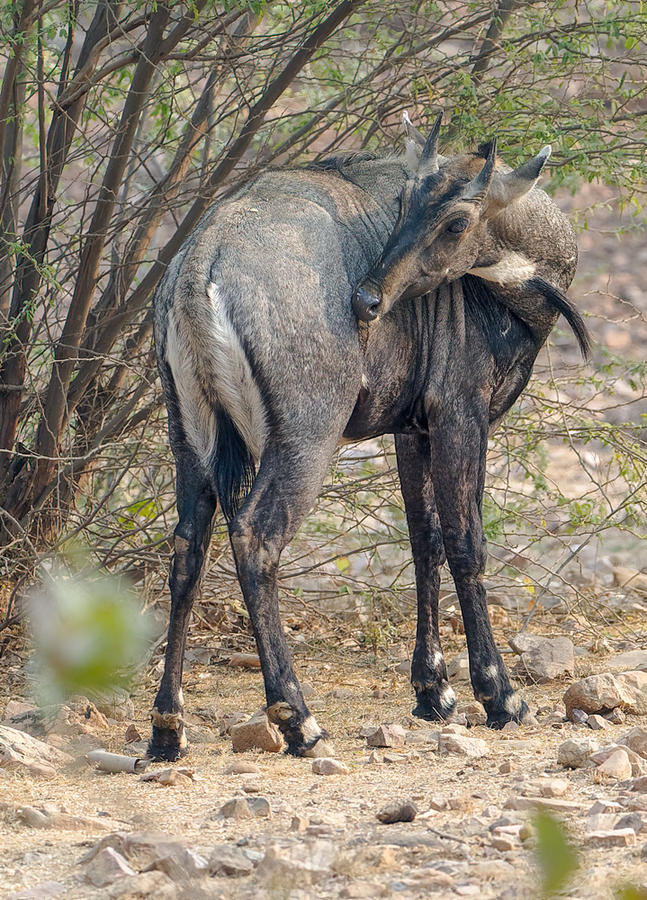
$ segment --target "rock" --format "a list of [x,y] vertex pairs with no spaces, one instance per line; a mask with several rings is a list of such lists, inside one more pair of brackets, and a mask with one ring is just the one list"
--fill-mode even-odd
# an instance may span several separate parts
[[632,776],[637,777],[647,774],[647,764],[641,757],[628,747],[619,743],[605,746],[595,753],[591,755],[590,760],[592,764],[599,766],[604,763],[612,754],[618,750],[622,750],[628,757],[631,766]]
[[626,815],[622,816],[614,826],[615,829],[619,829],[630,828],[637,834],[647,830],[647,821],[643,815],[637,812],[633,812]]
[[557,760],[559,764],[569,768],[578,768],[586,766],[591,755],[599,749],[599,744],[593,738],[585,737],[571,738],[558,746],[558,755]]
[[476,759],[488,755],[490,751],[487,743],[481,739],[441,732],[438,742],[438,749],[439,753],[453,753]]
[[540,796],[545,797],[560,797],[564,795],[570,786],[570,782],[565,779],[559,778],[549,778],[545,779],[540,779],[537,783],[537,790]]
[[467,651],[463,651],[447,663],[447,670],[449,679],[454,682],[470,682],[469,661]]
[[626,588],[631,591],[647,596],[647,573],[627,566],[619,565],[613,566],[614,581],[618,586]]
[[509,640],[510,646],[521,656],[512,673],[537,683],[544,683],[565,676],[573,676],[575,669],[574,645],[567,637],[548,638],[525,634],[519,634]]
[[192,784],[194,776],[194,770],[186,767],[173,768],[169,767],[145,774],[140,777],[138,781],[145,782],[154,782],[166,786],[180,786],[187,787]]
[[602,800],[596,800],[587,812],[588,817],[603,814],[609,814],[618,812],[623,808],[620,804],[612,801]]
[[634,779],[630,789],[633,791],[642,793],[647,792],[647,776],[643,776]]
[[337,856],[337,851],[333,842],[320,839],[316,839],[305,843],[302,842],[288,846],[270,845],[256,870],[263,880],[271,882],[277,892],[295,884],[302,886],[318,882],[329,875]]
[[388,804],[379,811],[376,815],[377,819],[383,824],[393,824],[399,822],[410,822],[414,820],[418,812],[416,804],[411,800],[395,801]]
[[405,742],[407,746],[412,745],[432,745],[436,746],[441,732],[439,728],[433,729],[422,728],[420,729],[408,731],[406,734]]
[[305,832],[309,824],[308,818],[301,815],[294,815],[291,820],[289,828],[290,832],[296,832],[298,833]]
[[647,729],[640,727],[635,727],[621,736],[619,742],[628,747],[641,757],[647,760]]
[[639,671],[629,671],[616,676],[617,681],[621,687],[629,696],[628,702],[623,705],[624,711],[630,714],[640,716],[647,715],[647,672]]
[[209,874],[213,876],[220,875],[236,877],[246,876],[252,872],[254,867],[253,864],[243,851],[237,847],[227,844],[219,844],[214,847],[211,853],[208,864]]
[[380,725],[373,733],[367,736],[367,745],[373,747],[397,747],[404,746],[406,738],[406,731],[400,726],[396,724]]
[[623,724],[626,720],[626,716],[623,710],[619,706],[609,712],[602,715],[606,720],[612,724]]
[[64,766],[72,763],[72,757],[66,753],[60,751],[22,731],[0,724],[0,768],[26,769],[31,775],[53,776]]
[[577,708],[573,708],[570,712],[569,719],[575,724],[587,724],[589,717],[587,713],[582,710]]
[[626,752],[621,749],[617,749],[610,754],[604,762],[597,766],[596,770],[599,775],[608,778],[620,781],[626,780],[631,777],[632,771],[630,760]]
[[253,716],[245,722],[233,725],[230,730],[233,748],[234,752],[242,752],[252,749],[260,749],[269,752],[279,752],[283,746],[283,738],[278,728],[268,720],[267,715],[263,712]]
[[235,761],[226,768],[223,774],[228,775],[261,774],[262,770],[254,763],[242,761]]
[[47,900],[47,898],[57,897],[68,892],[67,886],[60,882],[52,881],[44,881],[30,888],[6,895],[5,900]]
[[398,663],[394,670],[396,673],[403,674],[409,677],[411,673],[411,662],[408,658]]
[[271,818],[272,814],[270,805],[266,798],[262,797],[247,797],[243,798],[234,798],[226,802],[220,809],[218,815],[227,818],[243,819],[248,818],[262,817]]
[[131,719],[135,716],[135,711],[133,702],[126,690],[115,686],[112,690],[99,692],[93,691],[90,692],[90,698],[99,712],[108,717],[120,721]]
[[40,809],[29,806],[24,806],[17,809],[17,815],[20,820],[31,827],[38,828],[64,830],[103,831],[112,829],[113,825],[104,818],[73,815],[64,810],[59,809],[52,804],[45,803]]
[[112,900],[149,900],[153,898],[157,900],[176,900],[178,893],[177,887],[166,874],[160,871],[148,871],[137,875],[120,879],[108,889],[108,897]]
[[223,716],[220,723],[221,735],[230,734],[231,728],[236,725],[247,721],[248,717],[246,713],[241,711],[236,711],[234,712]]
[[602,730],[609,729],[610,725],[609,721],[602,716],[598,714],[593,714],[587,717],[586,724],[593,730]]
[[620,847],[631,846],[636,843],[636,835],[633,829],[623,828],[625,829],[600,830],[589,833],[586,837],[587,844],[597,847]]
[[104,847],[86,864],[84,876],[86,880],[96,887],[104,887],[111,884],[118,879],[136,874],[122,855],[110,847]]
[[487,715],[482,704],[476,701],[474,701],[467,704],[462,708],[462,712],[465,714],[467,722],[470,727],[485,725],[487,720]]
[[161,855],[148,866],[148,870],[163,871],[173,882],[183,882],[206,875],[209,870],[207,860],[190,848],[178,847],[165,855]]
[[135,725],[131,723],[126,730],[124,739],[126,743],[131,743],[143,740],[142,739],[142,736]]
[[636,670],[647,671],[647,650],[638,649],[618,654],[609,659],[606,664],[611,669],[615,671],[634,671]]
[[347,766],[342,762],[330,757],[322,757],[313,760],[312,767],[313,774],[324,775],[324,776],[329,775],[348,774],[349,770]]
[[18,719],[22,716],[32,715],[37,712],[37,707],[30,703],[19,700],[9,700],[4,708],[2,716],[0,720],[4,723],[11,725],[12,720]]
[[372,900],[376,898],[387,896],[388,890],[386,885],[368,881],[362,881],[357,880],[341,889],[339,896],[345,900]]
[[446,725],[442,728],[441,734],[448,734],[468,736],[469,734],[466,724],[462,724],[453,722]]
[[515,850],[519,846],[517,841],[513,840],[512,838],[505,835],[495,835],[491,840],[491,845],[496,849],[503,852],[507,852]]
[[580,709],[588,714],[597,713],[604,710],[611,710],[617,707],[627,707],[631,700],[631,695],[611,672],[598,675],[592,675],[575,682],[568,688],[563,697],[566,708],[566,713],[569,718],[573,709]]
[[185,726],[185,733],[190,744],[211,744],[216,742],[217,738],[216,732],[211,728],[202,724],[191,724],[187,723]]
[[229,666],[234,667],[238,667],[250,669],[261,669],[260,657],[256,654],[250,653],[234,653],[230,658],[228,662]]
[[504,760],[499,766],[498,770],[500,774],[510,774],[513,770],[513,766],[512,761],[508,760]]
[[564,812],[579,811],[581,807],[579,803],[574,801],[569,801],[557,798],[534,797],[518,796],[509,798],[504,805],[504,809],[509,809],[517,811],[539,808],[560,812]]

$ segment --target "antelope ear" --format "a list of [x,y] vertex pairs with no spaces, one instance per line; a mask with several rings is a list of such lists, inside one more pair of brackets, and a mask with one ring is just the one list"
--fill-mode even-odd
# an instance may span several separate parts
[[482,201],[488,192],[493,178],[496,159],[497,138],[495,136],[489,143],[487,157],[484,165],[479,173],[465,188],[462,195],[463,199]]
[[537,155],[511,172],[507,173],[496,172],[493,179],[488,195],[488,199],[499,211],[515,200],[523,196],[533,188],[543,168],[551,154],[551,146],[546,144]]

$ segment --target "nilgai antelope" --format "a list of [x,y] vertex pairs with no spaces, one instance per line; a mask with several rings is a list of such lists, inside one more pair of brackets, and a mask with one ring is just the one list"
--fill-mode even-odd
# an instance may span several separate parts
[[326,755],[326,735],[307,708],[279,619],[277,576],[281,553],[314,503],[339,442],[393,433],[416,573],[419,619],[411,675],[417,699],[415,714],[427,719],[446,719],[455,707],[438,636],[439,568],[447,557],[462,607],[474,690],[494,728],[525,717],[528,709],[511,686],[492,636],[482,579],[485,556],[481,509],[488,429],[508,410],[527,382],[535,357],[560,312],[564,313],[586,350],[586,326],[563,294],[576,268],[576,244],[567,220],[535,183],[547,156],[544,152],[512,173],[496,160],[493,144],[486,152],[444,159],[436,153],[438,122],[425,146],[397,159],[364,154],[331,158],[303,169],[266,171],[207,213],[170,265],[154,299],[155,340],[177,472],[178,523],[171,574],[171,612],[164,672],[152,715],[151,756],[174,761],[186,751],[181,680],[186,634],[218,503],[227,521],[233,554],[261,660],[269,718],[279,726],[292,755]]

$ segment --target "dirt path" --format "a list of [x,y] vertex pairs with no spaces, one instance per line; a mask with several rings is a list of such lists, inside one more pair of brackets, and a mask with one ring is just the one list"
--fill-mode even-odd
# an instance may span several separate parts
[[[479,759],[438,752],[437,727],[406,717],[412,700],[406,676],[388,667],[344,664],[324,658],[299,660],[299,668],[314,690],[309,705],[334,736],[336,755],[349,768],[349,774],[313,775],[312,761],[256,751],[233,755],[230,737],[219,734],[222,717],[239,710],[252,714],[263,702],[260,673],[219,666],[194,666],[188,674],[186,695],[194,733],[206,742],[194,744],[185,764],[195,770],[195,782],[172,786],[141,782],[137,775],[101,775],[81,762],[49,780],[0,769],[1,896],[30,897],[167,897],[284,898],[462,896],[512,898],[536,896],[537,879],[530,845],[521,841],[517,825],[525,823],[530,813],[510,807],[528,805],[523,796],[560,795],[539,801],[563,807],[559,814],[581,847],[581,866],[568,897],[608,898],[621,881],[646,882],[647,863],[642,857],[644,835],[627,847],[598,848],[586,844],[594,822],[586,816],[597,799],[620,804],[606,824],[610,827],[633,808],[647,811],[647,797],[614,780],[597,783],[592,769],[565,769],[557,764],[557,746],[571,736],[600,738],[585,725],[550,721],[497,734],[481,726],[470,729],[468,736],[485,740],[488,754]],[[208,859],[215,845],[235,845],[255,868],[247,876],[207,876],[183,883],[159,874],[124,877],[104,889],[87,884],[80,858],[107,833],[152,831],[170,834]],[[101,825],[75,830],[33,828],[22,822],[17,809],[25,805],[40,808],[49,803],[76,816],[99,817]],[[402,723],[408,735],[404,748],[370,750],[359,731],[382,723]],[[223,818],[218,811],[232,797],[265,797],[271,806],[271,818]],[[413,800],[420,812],[414,822],[382,825],[375,815],[389,800]],[[533,711],[551,708],[562,699],[564,682],[523,689]],[[95,734],[112,750],[125,753],[126,720]],[[136,699],[136,724],[143,735],[148,733],[147,711],[152,694],[144,689]],[[610,743],[642,720],[628,718],[627,723],[609,726],[598,743]],[[233,762],[255,763],[261,774],[224,774]],[[463,705],[473,700],[465,683],[455,685]],[[321,869],[309,875],[304,869],[310,859]],[[273,846],[270,863],[259,863]],[[40,893],[21,893],[40,884]]]

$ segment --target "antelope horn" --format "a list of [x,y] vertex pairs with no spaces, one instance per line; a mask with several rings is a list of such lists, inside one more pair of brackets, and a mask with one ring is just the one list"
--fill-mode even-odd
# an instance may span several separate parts
[[538,154],[509,173],[496,173],[491,193],[493,198],[500,206],[504,207],[514,200],[524,195],[532,189],[551,154],[551,145],[545,145]]
[[425,166],[426,170],[433,173],[438,171],[440,159],[437,150],[437,144],[443,115],[442,111],[438,113],[433,126],[424,144],[420,158],[420,164]]
[[476,177],[468,184],[463,192],[463,198],[467,199],[482,200],[490,187],[494,173],[494,169],[496,157],[497,138],[495,136],[490,142],[487,157],[484,166]]

